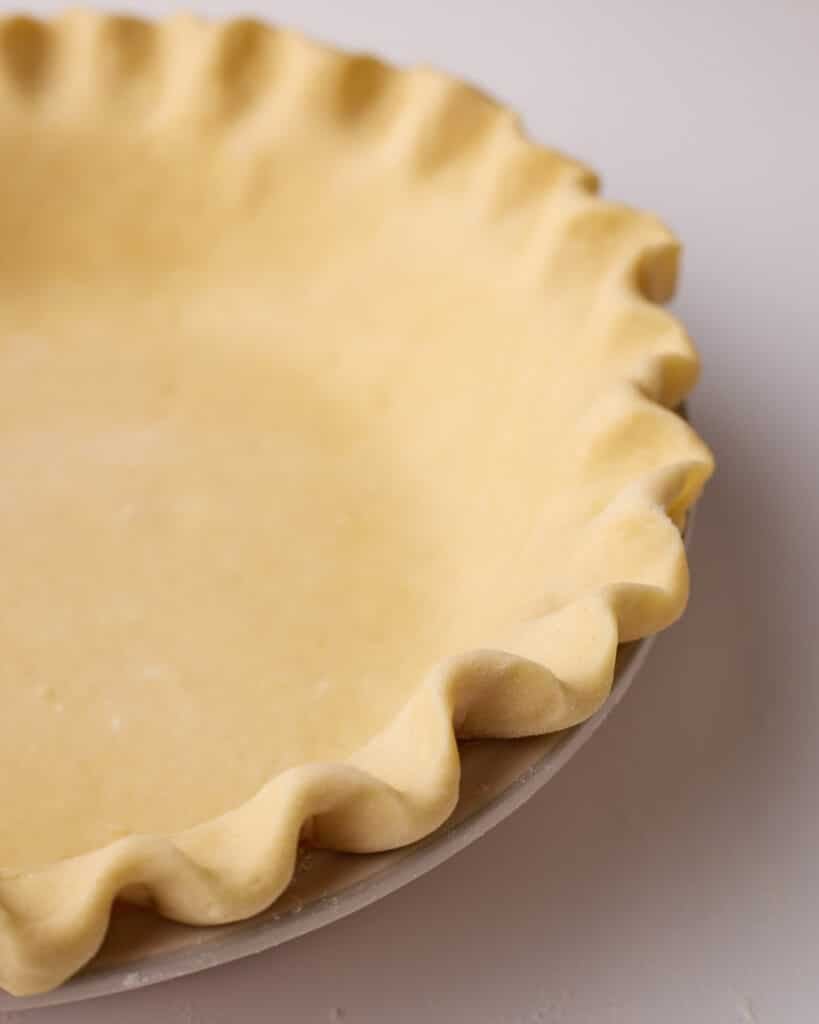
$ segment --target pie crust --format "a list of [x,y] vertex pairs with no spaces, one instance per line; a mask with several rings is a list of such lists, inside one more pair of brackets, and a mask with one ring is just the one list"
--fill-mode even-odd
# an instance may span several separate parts
[[597,198],[595,176],[573,161],[525,140],[516,117],[472,88],[427,69],[399,71],[369,57],[346,55],[253,22],[212,24],[181,16],[161,23],[75,12],[47,24],[20,16],[0,22],[0,469],[0,604],[0,808],[0,986],[20,995],[49,989],[79,969],[101,945],[114,899],[148,903],[176,921],[209,925],[248,917],[270,904],[290,881],[299,839],[345,851],[376,851],[413,842],[446,820],[458,796],[458,737],[514,737],[563,729],[590,716],[609,693],[617,644],[662,630],[683,612],[689,581],[679,529],[713,467],[709,451],[674,410],[696,382],[697,357],[681,325],[658,306],[674,289],[679,245],[655,218]]

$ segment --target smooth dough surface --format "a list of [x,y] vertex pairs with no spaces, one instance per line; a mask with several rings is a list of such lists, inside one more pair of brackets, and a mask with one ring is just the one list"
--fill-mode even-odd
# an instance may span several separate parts
[[[343,762],[380,735],[443,659],[480,650],[513,650],[506,638],[590,595],[605,593],[625,639],[658,629],[678,613],[685,598],[684,555],[666,511],[680,519],[708,473],[708,455],[684,422],[667,411],[693,384],[697,364],[685,334],[649,297],[665,297],[673,277],[674,241],[655,220],[597,200],[570,161],[522,142],[514,123],[478,94],[425,71],[401,77],[300,43],[259,36],[244,63],[227,56],[223,35],[198,27],[178,67],[160,56],[143,58],[125,28],[105,35],[98,21],[81,21],[65,32],[61,60],[10,62],[0,88],[0,627],[0,869],[27,870],[135,833],[175,833],[239,807],[282,770],[309,762]],[[598,634],[554,618],[548,668],[572,684]],[[611,682],[608,653],[589,676],[595,686],[549,726],[565,726],[594,710]],[[515,733],[498,706],[463,718],[465,732]],[[94,47],[96,83],[77,70]],[[647,480],[661,488],[649,499],[636,488]],[[522,657],[538,647],[519,637]]]
[[450,191],[412,188],[402,167],[366,174],[334,167],[328,150],[342,142],[319,122],[297,127],[251,169],[238,144],[121,137],[107,122],[51,135],[5,132],[0,147],[0,235],[18,242],[4,247],[0,275],[0,558],[0,650],[0,803],[4,810],[0,865],[19,868],[87,850],[128,832],[177,830],[218,814],[249,798],[273,773],[302,760],[343,758],[383,726],[440,657],[483,644],[510,622],[536,613],[573,533],[663,448],[646,437],[632,459],[575,488],[575,431],[611,386],[612,370],[581,323],[600,280],[593,237],[534,299],[528,268],[510,265],[510,245],[498,243]]

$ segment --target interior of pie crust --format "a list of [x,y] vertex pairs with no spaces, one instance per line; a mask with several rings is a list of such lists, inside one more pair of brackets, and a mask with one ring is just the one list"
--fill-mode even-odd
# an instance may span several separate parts
[[[591,713],[607,693],[616,642],[653,632],[677,616],[686,598],[686,571],[677,526],[709,471],[709,453],[670,410],[695,382],[696,358],[681,327],[653,303],[672,287],[677,245],[656,220],[595,198],[587,175],[570,161],[524,142],[514,119],[479,94],[431,72],[398,73],[370,59],[344,57],[255,25],[216,27],[180,19],[162,27],[76,15],[57,27],[16,20],[0,28],[0,586],[0,962],[0,982],[17,991],[54,984],[92,952],[99,924],[46,925],[54,967],[32,966],[21,937],[3,929],[2,903],[26,909],[39,872],[58,893],[60,860],[145,835],[176,836],[205,822],[218,861],[213,820],[247,804],[273,779],[298,792],[303,766],[349,766],[393,788],[446,762],[435,798],[400,826],[373,803],[350,832],[337,807],[325,819],[300,795],[301,821],[281,835],[260,811],[250,832],[286,867],[302,822],[314,821],[316,840],[356,849],[407,841],[435,825],[451,804],[458,759],[442,735],[512,735],[568,726]],[[253,895],[159,907],[186,920],[230,919],[270,902],[280,881],[255,874]],[[100,904],[147,874],[131,853]],[[81,857],[69,863],[92,892],[103,869]],[[196,840],[176,846],[196,859]],[[251,886],[241,871],[225,885]]]

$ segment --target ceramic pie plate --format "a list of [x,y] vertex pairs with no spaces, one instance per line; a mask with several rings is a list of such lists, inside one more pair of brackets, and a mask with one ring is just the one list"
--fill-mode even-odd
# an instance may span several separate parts
[[448,820],[458,801],[462,753],[455,740],[508,739],[562,732],[590,718],[610,696],[618,648],[668,627],[685,608],[689,575],[680,531],[713,466],[707,448],[675,409],[694,385],[699,362],[684,329],[658,305],[674,290],[679,244],[658,219],[598,198],[594,176],[569,158],[527,142],[514,115],[473,89],[427,69],[403,71],[250,22],[212,24],[185,17],[157,23],[76,12],[49,23],[18,17],[0,22],[0,445],[0,650],[0,806],[0,985],[25,996],[62,984],[100,949],[114,902],[149,907],[185,925],[222,926],[260,914],[288,888],[302,846],[370,855],[416,843]]

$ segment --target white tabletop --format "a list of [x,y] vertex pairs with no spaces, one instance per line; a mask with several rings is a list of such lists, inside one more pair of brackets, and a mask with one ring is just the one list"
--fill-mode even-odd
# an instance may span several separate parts
[[[528,805],[482,841],[405,890],[327,929],[263,955],[197,976],[112,999],[25,1014],[26,1024],[128,1024],[150,1020],[170,1024],[467,1022],[481,1024],[805,1024],[815,1019],[819,985],[819,591],[819,411],[819,196],[819,6],[809,0],[763,4],[691,0],[687,3],[508,0],[417,0],[401,4],[375,0],[283,0],[244,6],[350,47],[371,49],[403,62],[428,61],[474,80],[522,111],[533,133],[600,168],[609,195],[660,212],[688,243],[684,284],[677,306],[705,356],[705,377],[693,405],[696,422],[716,450],[721,465],[702,508],[693,553],[694,592],[689,614],[658,646],[628,698],[585,750]],[[174,5],[145,2],[119,5],[156,14]],[[229,13],[229,3],[197,5],[205,13]]]

